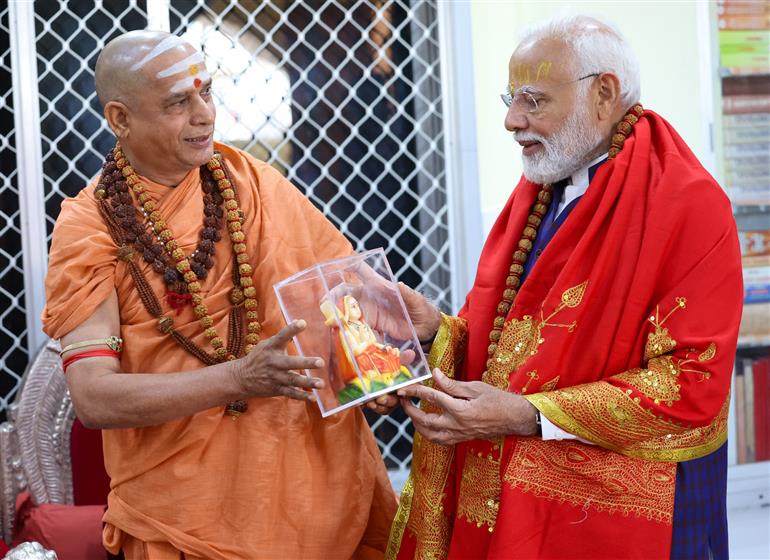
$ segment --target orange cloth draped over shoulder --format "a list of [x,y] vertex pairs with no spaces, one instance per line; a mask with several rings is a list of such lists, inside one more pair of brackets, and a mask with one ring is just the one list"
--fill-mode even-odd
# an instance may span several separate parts
[[428,361],[459,379],[483,381],[524,396],[557,426],[591,443],[510,436],[492,441],[469,441],[451,447],[432,444],[416,434],[411,476],[402,495],[387,554],[393,558],[669,558],[677,463],[707,455],[725,443],[730,383],[743,299],[739,243],[729,200],[670,125],[653,111],[644,111],[617,157],[603,164],[568,218],[552,238],[515,297],[491,360],[487,363],[491,331],[515,251],[540,186],[522,178],[493,228],[481,254],[475,283],[458,318],[445,317]]
[[[355,408],[322,420],[317,405],[281,398],[251,399],[248,412],[235,420],[223,414],[223,406],[154,427],[103,430],[105,463],[111,482],[104,534],[105,547],[115,554],[125,541],[164,542],[193,557],[212,559],[381,557],[397,503],[377,445],[361,411]],[[144,309],[125,263],[117,259],[115,246],[98,211],[92,185],[64,203],[55,228],[46,283],[47,301],[43,316],[45,332],[57,340],[88,318],[113,289],[117,291],[124,348],[121,360],[122,372],[158,373],[198,369],[203,365],[157,329],[157,321]],[[245,217],[244,226],[264,337],[273,336],[284,324],[272,287],[274,283],[315,263],[352,253],[351,245],[315,207],[275,169],[237,149],[217,144],[230,170]],[[174,189],[143,179],[161,214],[186,254],[192,254],[198,242],[204,212],[200,173],[197,167]],[[202,293],[218,332],[225,338],[230,306],[232,251],[225,234],[216,247],[215,264],[202,284]],[[209,346],[190,305],[176,316],[163,297],[166,291],[161,277],[140,261],[150,283],[178,329],[204,349]]]

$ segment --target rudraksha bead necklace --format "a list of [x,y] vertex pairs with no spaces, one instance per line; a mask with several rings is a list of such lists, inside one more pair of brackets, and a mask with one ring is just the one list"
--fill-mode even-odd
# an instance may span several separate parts
[[[114,154],[112,150],[106,158],[98,190],[103,190],[126,234],[126,238],[152,267],[154,271],[163,274],[164,281],[169,288],[167,299],[170,305],[179,312],[186,302],[191,299],[187,293],[182,277],[174,267],[165,246],[160,240],[154,227],[152,236],[136,218],[136,213],[126,180],[115,164]],[[208,271],[214,264],[215,243],[221,239],[220,232],[223,220],[223,211],[221,207],[224,200],[218,192],[211,176],[202,173],[204,196],[204,222],[198,246],[191,256],[191,268],[199,279],[204,279]],[[142,206],[141,210],[147,220],[161,221],[158,210],[148,213]],[[158,242],[153,241],[154,236]]]
[[[204,229],[196,252],[189,259],[182,251],[143,184],[118,145],[107,158],[95,194],[112,236],[119,247],[118,256],[127,262],[143,303],[150,313],[158,319],[160,331],[172,336],[180,345],[208,365],[237,358],[243,347],[242,324],[239,310],[242,305],[246,310],[247,330],[245,337],[245,353],[250,352],[260,340],[261,328],[258,318],[256,292],[251,275],[253,271],[246,251],[245,234],[242,229],[243,214],[239,207],[235,189],[219,154],[215,154],[202,171],[204,196]],[[227,347],[213,327],[213,321],[202,298],[200,281],[213,264],[214,243],[221,237],[219,231],[225,216],[234,257],[232,303]],[[135,248],[142,252],[144,258],[169,286],[183,289],[189,297],[204,333],[214,350],[213,354],[204,351],[173,328],[173,318],[163,314],[157,298],[133,258]],[[146,226],[138,222],[129,187],[136,197],[150,230],[161,244],[156,244]],[[247,402],[237,401],[226,406],[228,414],[237,415],[247,410]]]

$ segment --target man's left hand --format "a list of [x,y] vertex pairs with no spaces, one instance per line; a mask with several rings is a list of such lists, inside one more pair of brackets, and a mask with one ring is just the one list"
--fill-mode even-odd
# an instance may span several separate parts
[[[398,390],[403,408],[413,421],[416,430],[431,442],[446,445],[450,445],[473,439],[492,439],[500,436],[511,435],[531,436],[537,434],[536,408],[521,396],[501,390],[481,381],[463,382],[448,378],[438,369],[433,370],[434,389],[416,383]],[[420,398],[443,410],[441,413],[428,413],[411,404],[410,397]]]

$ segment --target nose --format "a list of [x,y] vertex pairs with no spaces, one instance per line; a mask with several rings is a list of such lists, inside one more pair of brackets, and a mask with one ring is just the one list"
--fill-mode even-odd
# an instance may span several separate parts
[[528,120],[525,112],[518,107],[516,103],[512,103],[505,116],[504,125],[507,131],[514,132],[528,128]]
[[199,95],[194,95],[193,110],[191,113],[191,122],[195,125],[204,125],[209,126],[214,122],[216,111],[213,101],[211,97],[207,99]]

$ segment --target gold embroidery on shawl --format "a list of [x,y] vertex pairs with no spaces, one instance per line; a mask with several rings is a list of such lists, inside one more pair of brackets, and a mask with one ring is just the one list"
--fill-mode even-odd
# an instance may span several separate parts
[[534,380],[539,379],[539,377],[537,373],[537,370],[534,370],[527,373],[526,376],[529,378],[524,386],[521,391],[521,395],[527,392],[529,384]]
[[686,365],[706,362],[712,360],[716,355],[716,344],[712,342],[707,348],[707,349],[697,356],[697,359],[690,358],[690,353],[696,352],[696,349],[690,349],[683,360],[679,364],[681,372],[698,373],[702,376],[698,381],[701,382],[705,381],[711,377],[711,373],[706,370],[682,367]]
[[[406,528],[414,536],[416,543],[414,559],[431,560],[447,557],[450,539],[449,520],[443,509],[444,491],[454,454],[454,446],[444,446],[427,442],[416,432],[414,442],[414,452],[411,478],[415,479],[413,498]],[[400,540],[394,550],[400,548]]]
[[546,318],[541,306],[540,321],[535,321],[532,316],[525,315],[520,319],[512,319],[504,324],[497,347],[489,366],[483,377],[482,381],[504,390],[508,389],[509,376],[523,365],[532,356],[538,353],[539,346],[546,341],[541,335],[542,331],[545,327],[556,327],[565,328],[571,333],[577,326],[576,320],[569,324],[549,323],[553,318],[566,308],[575,308],[581,303],[587,287],[587,280],[582,283],[566,290],[562,293],[561,301]]
[[562,294],[562,301],[564,305],[570,308],[575,308],[580,304],[587,288],[588,281],[587,280],[579,285],[568,289]]
[[698,356],[697,360],[700,362],[704,362],[709,361],[716,356],[716,345],[713,341],[705,351]]
[[[416,540],[415,560],[429,560],[447,557],[450,537],[449,520],[443,509],[444,492],[454,456],[454,446],[445,446],[431,443],[415,433],[412,467],[390,535],[386,554],[386,558],[396,558],[406,528]],[[463,319],[442,315],[442,322],[428,358],[430,368],[439,367],[448,377],[453,378],[464,354],[467,336],[467,324]],[[425,401],[421,405],[424,411],[434,411],[439,410]]]
[[[535,322],[531,316],[525,314],[521,320],[512,319],[504,325],[495,353],[492,357],[491,364],[482,377],[482,381],[507,391],[510,375],[521,367],[529,358],[537,353],[539,346],[546,341],[541,335],[543,329],[547,326],[565,328],[571,333],[577,326],[577,321],[567,324],[553,323],[549,322],[565,308],[576,308],[582,301],[588,284],[588,280],[562,292],[561,301],[546,318],[541,305],[539,321]],[[485,524],[490,532],[494,531],[501,492],[500,466],[503,449],[502,440],[493,447],[493,453],[485,456],[468,452],[463,469],[457,508],[457,517],[464,517],[479,527]],[[534,369],[527,374],[529,378],[521,393],[526,392],[530,383],[539,377]]]
[[550,420],[570,433],[627,456],[658,461],[682,461],[702,457],[717,449],[725,442],[727,434],[727,416],[729,405],[729,394],[712,424],[696,428],[682,425],[656,415],[651,411],[640,406],[638,397],[632,399],[631,389],[623,390],[606,382],[596,382],[591,384],[524,396]]
[[660,317],[659,306],[656,306],[656,310],[654,315],[649,317],[648,321],[652,323],[656,330],[650,333],[645,347],[644,361],[646,362],[655,357],[657,357],[672,351],[676,346],[676,342],[669,333],[668,329],[663,328],[663,324],[668,320],[675,311],[686,308],[686,300],[683,296],[675,298],[676,304],[668,314],[661,320]]
[[550,380],[542,384],[540,388],[540,392],[546,392],[554,390],[558,385],[560,378],[559,374],[557,376]]
[[656,404],[664,401],[670,408],[674,401],[680,400],[680,386],[677,382],[680,371],[680,367],[671,356],[662,356],[650,360],[647,369],[633,369],[615,376],[615,378],[621,380],[641,393]]
[[493,532],[495,526],[499,505],[501,491],[500,470],[500,455],[502,441],[498,441],[493,450],[494,455],[491,453],[487,455],[469,450],[466,455],[461,480],[457,509],[457,516],[465,518],[478,527],[487,526],[488,532]]
[[489,366],[482,379],[485,382],[503,390],[508,389],[509,375],[516,370],[532,355],[537,351],[538,342],[540,338],[540,325],[535,323],[530,315],[525,315],[520,319],[513,319],[505,323],[496,351]]
[[547,499],[565,501],[576,506],[625,515],[633,514],[648,519],[670,524],[672,520],[675,486],[676,464],[630,458],[601,448],[572,443],[525,438],[518,440],[504,475],[504,481],[511,486]]
[[[700,373],[702,382],[710,378],[710,372],[697,369],[687,368],[682,366],[697,363],[695,359],[690,358],[690,354],[695,352],[695,349],[690,349],[683,360],[667,354],[673,351],[677,347],[677,342],[663,325],[675,311],[686,308],[686,299],[682,297],[676,297],[676,304],[664,318],[660,318],[659,308],[656,306],[655,314],[647,319],[654,325],[655,330],[648,335],[644,358],[647,363],[647,369],[631,369],[614,377],[628,384],[656,404],[664,403],[670,407],[677,401],[681,400],[678,379],[681,372]],[[697,362],[703,362],[713,359],[716,354],[716,345],[712,342],[697,358]]]

